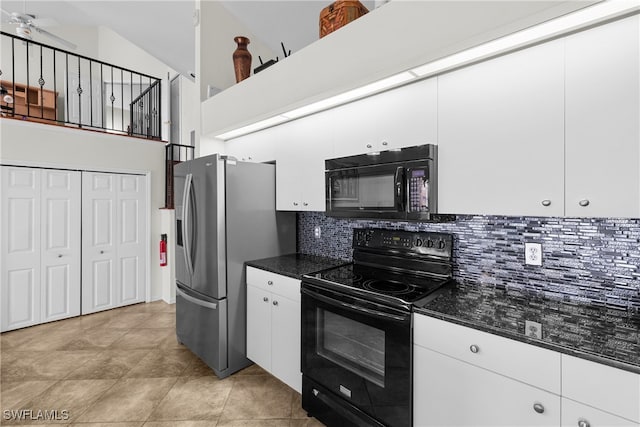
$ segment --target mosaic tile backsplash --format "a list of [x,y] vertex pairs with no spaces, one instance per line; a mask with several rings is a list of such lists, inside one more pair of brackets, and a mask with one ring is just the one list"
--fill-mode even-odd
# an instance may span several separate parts
[[[478,216],[458,216],[456,221],[443,223],[405,222],[370,220],[354,220],[329,217],[319,212],[298,213],[298,250],[303,253],[351,260],[351,241],[353,228],[371,227],[415,231],[430,231],[454,234],[454,277],[459,283],[516,288],[537,293],[544,297],[635,311],[640,311],[640,219],[600,218],[557,218]],[[543,266],[524,265],[524,242],[542,243]],[[321,238],[314,237],[315,227],[320,227]]]

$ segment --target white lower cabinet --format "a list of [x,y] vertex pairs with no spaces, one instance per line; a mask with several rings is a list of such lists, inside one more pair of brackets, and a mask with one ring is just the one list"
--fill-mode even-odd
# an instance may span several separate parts
[[470,364],[419,346],[414,346],[414,427],[445,426],[469,427],[488,426],[558,426],[560,417],[560,397],[556,395]]
[[561,427],[638,427],[640,424],[631,421],[589,406],[571,400],[566,398],[562,398],[562,418]]
[[247,266],[247,357],[251,360],[295,390],[301,393],[300,347],[301,343],[300,316],[300,281],[295,279]]
[[545,426],[580,427],[640,427],[640,375],[598,363],[556,352],[419,314],[414,314],[414,425],[418,427],[445,426]]
[[1,332],[74,316],[80,315],[80,262],[81,254],[80,231],[80,172],[32,168],[3,166],[1,178],[1,258],[0,268],[1,298]]

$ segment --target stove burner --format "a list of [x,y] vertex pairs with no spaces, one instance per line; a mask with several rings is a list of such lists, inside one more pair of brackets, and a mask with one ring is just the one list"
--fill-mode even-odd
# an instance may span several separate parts
[[362,281],[363,277],[362,275],[339,269],[335,269],[337,270],[332,270],[325,275],[325,279],[341,282],[341,283],[346,282],[352,285],[356,284]]
[[363,284],[364,289],[376,292],[380,292],[389,295],[400,295],[409,293],[412,291],[411,286],[403,283],[388,281],[382,281],[374,279],[368,279]]

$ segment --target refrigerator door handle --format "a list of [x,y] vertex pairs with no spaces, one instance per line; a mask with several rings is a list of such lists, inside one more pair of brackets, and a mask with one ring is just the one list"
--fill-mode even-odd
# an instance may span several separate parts
[[176,292],[179,296],[192,303],[203,307],[213,309],[213,310],[217,309],[217,303],[209,302],[197,299],[187,294],[183,291],[180,288],[176,287]]
[[188,223],[189,215],[189,209],[191,202],[191,190],[193,174],[190,173],[186,175],[186,181],[183,194],[182,229],[184,244],[185,261],[189,275],[193,277],[193,266],[191,260],[191,249],[190,245],[191,241],[191,236],[187,234],[189,227]]

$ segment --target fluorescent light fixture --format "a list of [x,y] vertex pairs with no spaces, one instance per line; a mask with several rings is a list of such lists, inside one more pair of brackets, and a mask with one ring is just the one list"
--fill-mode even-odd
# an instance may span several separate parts
[[411,71],[420,77],[437,74],[449,69],[460,66],[537,42],[607,19],[635,11],[640,10],[640,0],[609,0],[554,19],[500,38],[412,69]]
[[273,126],[289,120],[289,118],[281,115],[277,115],[264,120],[236,129],[230,131],[216,136],[216,138],[226,140],[230,139],[246,134]]
[[358,99],[363,97],[406,82],[415,78],[415,75],[408,71],[403,72],[375,82],[331,97],[299,108],[282,114],[283,116],[294,119],[320,111]]

